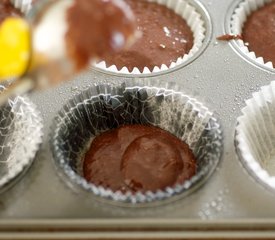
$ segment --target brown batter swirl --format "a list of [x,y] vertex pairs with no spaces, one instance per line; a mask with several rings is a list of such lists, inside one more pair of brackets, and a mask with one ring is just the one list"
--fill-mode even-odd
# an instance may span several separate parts
[[120,190],[123,192],[129,190],[133,192],[140,191],[150,191],[162,190],[169,186],[172,187],[178,183],[182,183],[186,180],[191,178],[196,172],[196,161],[192,152],[186,144],[168,132],[156,127],[145,125],[127,125],[106,132],[98,136],[94,139],[88,152],[86,153],[83,165],[83,169],[84,177],[90,182],[98,186],[102,186],[105,188],[109,188],[115,191]]
[[22,17],[22,13],[11,4],[10,0],[1,0],[0,3],[0,25],[3,21],[3,20],[7,18],[8,17]]
[[77,69],[81,69],[87,65],[88,65],[91,58],[102,57],[104,53],[114,52],[120,50],[129,40],[135,31],[135,21],[131,11],[127,5],[121,0],[76,0],[73,6],[67,11],[67,20],[69,28],[66,37],[67,48],[71,58],[75,60]]
[[266,62],[270,61],[275,65],[275,1],[270,2],[272,3],[267,4],[250,15],[244,25],[243,30],[243,36],[244,42],[247,42],[249,50],[255,52],[257,57],[262,57]]
[[152,71],[155,66],[161,67],[162,63],[168,66],[173,62],[176,62],[177,58],[184,56],[184,54],[188,54],[193,45],[193,34],[190,28],[182,17],[178,15],[172,10],[158,3],[149,2],[146,0],[126,0],[126,2],[131,8],[137,20],[137,30],[143,34],[133,45],[119,53],[109,53],[104,56],[103,60],[105,60],[108,66],[115,65],[119,70],[125,66],[131,71],[136,67],[142,72],[145,66],[147,67]]

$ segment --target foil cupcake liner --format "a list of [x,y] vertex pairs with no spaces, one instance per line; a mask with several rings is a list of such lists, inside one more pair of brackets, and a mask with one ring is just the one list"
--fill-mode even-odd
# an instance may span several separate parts
[[[6,105],[0,108],[0,184],[0,193],[6,190],[14,180],[16,180],[20,174],[26,172],[26,170],[32,163],[39,146],[42,142],[43,133],[42,132],[42,119],[34,104],[26,97],[16,97],[8,101]],[[0,89],[3,90],[2,85]]]
[[206,28],[205,23],[201,15],[192,4],[186,1],[182,0],[147,0],[150,2],[155,2],[159,4],[163,5],[172,10],[183,18],[191,29],[193,33],[194,41],[193,47],[190,49],[189,53],[184,55],[180,57],[174,62],[172,62],[168,67],[165,63],[160,66],[155,66],[152,72],[147,66],[141,72],[136,66],[131,72],[126,66],[119,70],[114,64],[108,67],[104,60],[94,64],[97,68],[115,73],[130,74],[144,74],[155,73],[167,70],[175,67],[184,63],[195,55],[199,50],[202,46],[206,36],[205,37]]
[[[187,195],[203,184],[214,171],[221,157],[222,145],[222,141],[220,125],[208,109],[194,99],[176,91],[150,86],[144,86],[139,83],[135,84],[134,81],[130,83],[127,82],[120,85],[96,85],[88,89],[69,101],[59,112],[52,125],[52,131],[50,141],[51,148],[55,164],[58,172],[69,186],[78,192],[83,190],[93,193],[93,196],[99,196],[99,200],[109,199],[108,203],[143,203],[154,202],[157,200],[171,199],[171,197],[182,197]],[[124,194],[119,191],[115,192],[111,190],[89,183],[82,177],[82,160],[92,138],[101,133],[124,124],[150,124],[161,128],[168,131],[187,143],[197,158],[198,168],[197,174],[187,181],[174,187],[168,187],[164,190],[159,190],[155,192],[150,191],[143,193],[139,192],[135,193],[128,192]]]
[[[232,35],[241,35],[242,33],[242,29],[247,18],[252,12],[256,11],[260,8],[264,6],[266,4],[272,2],[272,0],[244,0],[237,6],[231,18],[230,26],[230,30]],[[239,39],[235,40],[239,49],[247,56],[252,60],[271,69],[274,69],[274,63],[273,63],[269,61],[267,62],[262,56],[258,56],[256,53],[249,49],[245,42],[243,40]]]
[[252,98],[246,101],[246,106],[242,110],[242,115],[237,120],[237,124],[235,134],[235,142],[236,150],[240,160],[244,167],[251,176],[264,187],[274,192],[275,194],[275,120],[275,80],[270,85],[262,87],[260,91],[253,94]]

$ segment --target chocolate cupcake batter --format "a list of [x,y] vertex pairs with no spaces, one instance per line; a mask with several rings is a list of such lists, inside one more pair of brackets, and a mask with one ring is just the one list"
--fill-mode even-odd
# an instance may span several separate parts
[[108,66],[115,65],[119,70],[125,66],[131,71],[136,67],[142,72],[145,66],[147,67],[152,71],[155,66],[161,67],[162,64],[166,64],[169,67],[172,62],[176,62],[177,58],[184,56],[184,54],[188,54],[193,45],[193,40],[194,40],[192,31],[183,18],[165,6],[155,3],[149,2],[145,0],[125,0],[126,2],[131,8],[137,20],[137,28],[142,34],[141,38],[136,41],[131,47],[118,53],[109,53],[104,56],[103,60],[105,60]]
[[67,20],[69,28],[66,36],[67,48],[72,59],[76,60],[76,65],[78,69],[80,69],[86,66],[91,58],[99,57],[100,58],[107,52],[114,52],[120,50],[129,40],[135,31],[135,21],[131,11],[127,5],[121,0],[76,0],[73,6],[67,11]]
[[98,186],[102,186],[105,188],[109,188],[115,191],[120,190],[124,192],[129,190],[133,192],[140,191],[150,191],[162,190],[169,186],[172,187],[178,183],[182,183],[186,180],[191,178],[196,172],[196,161],[194,155],[187,145],[168,132],[156,127],[141,125],[127,125],[106,132],[98,136],[94,139],[88,152],[86,153],[83,166],[84,177],[90,182]]
[[21,11],[17,9],[11,4],[10,0],[0,0],[0,25],[3,21],[3,20],[7,18],[8,17],[22,17]]
[[270,61],[275,65],[275,1],[270,2],[272,3],[267,4],[250,15],[244,25],[243,30],[243,36],[244,42],[247,42],[249,50],[255,52],[257,57],[262,57],[266,62]]

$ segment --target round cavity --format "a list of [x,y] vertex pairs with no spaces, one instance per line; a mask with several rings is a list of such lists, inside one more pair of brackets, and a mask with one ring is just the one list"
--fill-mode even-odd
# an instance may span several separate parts
[[[97,85],[88,89],[69,101],[59,112],[53,122],[50,142],[55,164],[58,172],[62,177],[63,180],[77,192],[87,192],[92,196],[101,201],[105,199],[109,199],[108,203],[116,204],[119,203],[134,203],[163,202],[163,200],[186,196],[192,192],[204,183],[214,171],[221,157],[222,145],[220,125],[209,110],[200,103],[193,99],[181,93],[166,89],[154,87],[145,86],[135,83],[125,83],[117,86],[107,85]],[[167,187],[163,190],[142,192],[124,192],[118,191],[114,192],[86,181],[83,176],[83,158],[93,138],[108,130],[129,124],[153,125],[169,132],[181,140],[188,144],[196,158],[197,164],[197,173],[190,179],[178,184],[174,187]]]
[[[95,68],[98,70],[111,73],[117,75],[133,75],[144,76],[160,74],[160,73],[172,71],[187,65],[196,59],[205,49],[209,43],[212,32],[212,27],[209,15],[203,5],[199,1],[193,0],[189,0],[185,1],[181,0],[152,0],[148,2],[150,2],[159,4],[166,7],[174,12],[185,20],[188,26],[191,30],[193,34],[194,43],[191,49],[188,53],[179,57],[170,63],[168,64],[162,64],[159,66],[151,67],[140,68],[134,67],[129,70],[127,67],[119,68],[114,65],[108,66],[105,61],[101,61],[95,64]],[[123,59],[129,57],[130,52],[126,52],[120,57]],[[170,30],[165,28],[165,25],[163,28],[164,33],[169,35]],[[136,56],[136,58],[145,58],[145,56]],[[165,46],[160,45],[160,47],[165,48]]]
[[[227,12],[225,31],[231,35],[238,35],[243,36],[243,28],[245,25],[247,20],[251,15],[251,14],[256,12],[258,10],[262,10],[260,9],[273,1],[271,0],[254,1],[244,0],[237,0],[232,4]],[[275,63],[269,61],[259,54],[256,49],[251,49],[254,48],[249,46],[249,42],[245,42],[241,39],[230,40],[230,44],[234,49],[239,54],[251,63],[262,69],[270,71],[275,72],[274,65],[275,67]],[[262,28],[265,29],[265,27]]]
[[12,100],[9,100],[7,104],[0,108],[0,159],[0,192],[4,191],[16,181],[31,165],[38,150],[39,146],[42,142],[43,133],[42,132],[42,119],[34,104],[26,97],[17,97]]
[[246,170],[252,177],[255,180],[263,186],[275,193],[275,124],[274,120],[275,112],[275,100],[274,96],[275,90],[275,82],[273,81],[270,85],[262,87],[260,91],[253,94],[252,98],[246,101],[246,106],[242,110],[242,115],[237,120],[237,124],[235,134],[235,145],[237,153],[242,164]]

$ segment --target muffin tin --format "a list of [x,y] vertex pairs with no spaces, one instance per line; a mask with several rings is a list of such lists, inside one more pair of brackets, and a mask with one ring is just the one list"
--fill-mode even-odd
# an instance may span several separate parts
[[[143,229],[149,231],[150,226],[163,231],[172,236],[175,232],[191,228],[201,232],[205,229],[212,231],[218,230],[221,237],[230,228],[237,229],[234,235],[227,235],[231,238],[238,236],[253,226],[256,231],[260,229],[270,229],[275,220],[274,194],[268,191],[251,179],[243,168],[235,151],[234,138],[237,119],[241,114],[241,109],[246,106],[245,100],[251,98],[252,94],[275,79],[275,71],[251,61],[238,50],[235,41],[227,42],[217,41],[215,37],[228,33],[230,19],[235,7],[242,1],[214,0],[194,1],[202,6],[210,20],[206,30],[210,40],[204,43],[205,47],[197,58],[185,64],[163,72],[145,76],[116,74],[93,68],[56,88],[33,94],[30,97],[42,113],[45,124],[45,135],[42,147],[30,172],[9,191],[1,195],[0,202],[0,226],[3,230],[8,223],[9,229],[23,223],[20,219],[30,219],[20,226],[25,230],[32,224],[42,229],[42,223],[52,227],[54,222],[62,229],[73,225],[80,231],[88,226],[100,232],[106,229],[113,231],[117,228],[126,231],[133,231],[133,229]],[[163,206],[149,207],[138,209],[115,206],[110,207],[105,203],[97,202],[71,191],[58,177],[54,166],[49,144],[49,138],[50,126],[57,113],[67,101],[95,83],[117,84],[139,80],[148,81],[153,85],[175,90],[195,98],[210,109],[215,111],[215,116],[220,120],[223,132],[223,141],[224,149],[221,163],[214,174],[203,187],[188,197]],[[195,231],[190,231],[191,236],[198,236]]]

